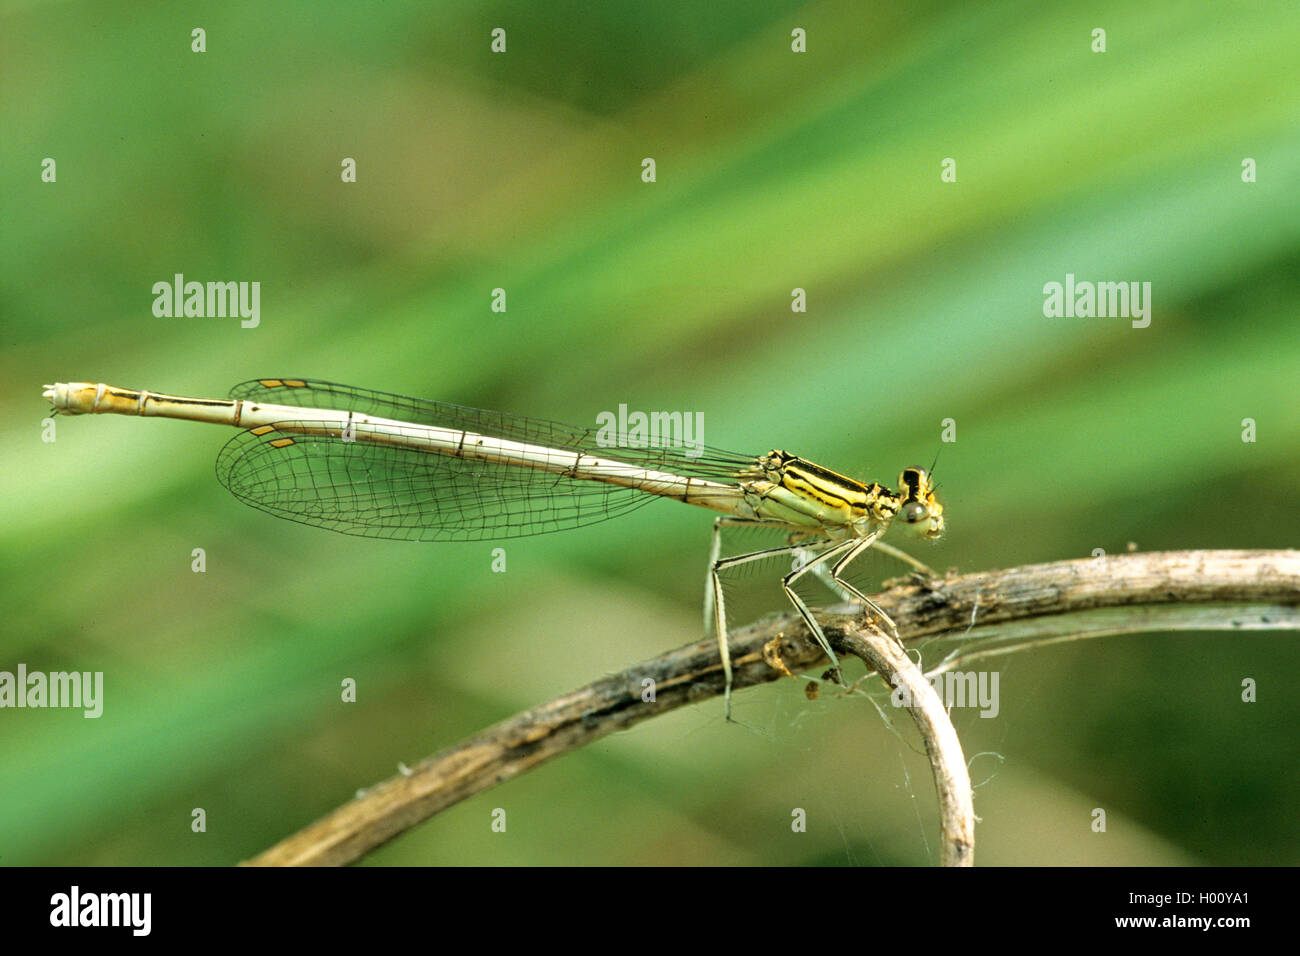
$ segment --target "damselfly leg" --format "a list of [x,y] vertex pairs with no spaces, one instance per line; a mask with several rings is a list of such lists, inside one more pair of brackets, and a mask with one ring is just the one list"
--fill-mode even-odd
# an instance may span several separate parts
[[822,542],[822,546],[800,542],[724,558],[720,557],[722,527],[734,525],[765,526],[765,522],[725,517],[715,519],[710,551],[709,572],[704,604],[706,629],[713,629],[717,637],[725,682],[724,698],[726,719],[730,719],[730,698],[733,676],[726,620],[725,598],[720,572],[751,562],[786,556],[795,557],[796,567],[782,579],[782,588],[829,659],[836,681],[843,683],[838,659],[819,623],[792,585],[810,571],[835,593],[847,600],[861,603],[870,614],[869,624],[901,643],[896,624],[880,606],[843,576],[848,566],[868,549],[874,548],[934,576],[934,572],[902,551],[879,540],[885,529],[878,528],[863,537],[840,542]]

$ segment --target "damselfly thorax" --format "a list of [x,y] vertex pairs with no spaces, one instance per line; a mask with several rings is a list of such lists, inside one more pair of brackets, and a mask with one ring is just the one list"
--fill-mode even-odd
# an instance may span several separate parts
[[[934,497],[923,469],[906,469],[899,480],[911,492],[906,499],[877,483],[864,484],[781,450],[775,450],[756,459],[754,468],[737,476],[756,515],[763,515],[775,521],[783,520],[794,526],[815,528],[837,539],[847,536],[864,536],[876,526],[889,526],[905,503],[926,501],[925,517],[938,517],[943,512]],[[940,518],[937,534],[943,529]]]

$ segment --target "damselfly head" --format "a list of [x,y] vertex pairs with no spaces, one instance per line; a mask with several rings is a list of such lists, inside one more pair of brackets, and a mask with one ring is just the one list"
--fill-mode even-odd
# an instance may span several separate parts
[[932,476],[926,469],[919,467],[909,467],[901,471],[899,479],[901,504],[898,513],[905,524],[931,539],[936,539],[941,536],[944,529],[943,507],[936,498]]

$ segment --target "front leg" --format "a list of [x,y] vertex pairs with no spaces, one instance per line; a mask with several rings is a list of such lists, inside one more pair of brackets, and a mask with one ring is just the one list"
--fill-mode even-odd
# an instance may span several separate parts
[[934,570],[901,550],[882,541],[874,542],[874,548],[881,553],[886,554],[908,564],[931,579],[941,577]]
[[830,576],[846,591],[850,593],[882,621],[890,637],[902,646],[897,628],[894,622],[876,603],[847,581],[842,578],[841,573],[852,561],[873,545],[879,548],[881,544],[876,540],[883,530],[877,530],[854,544],[831,569]]

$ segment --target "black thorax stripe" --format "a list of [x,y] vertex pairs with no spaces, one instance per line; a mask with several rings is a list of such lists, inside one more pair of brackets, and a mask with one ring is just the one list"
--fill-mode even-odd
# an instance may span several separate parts
[[824,503],[833,508],[847,507],[861,509],[866,507],[870,498],[867,488],[859,483],[806,460],[792,457],[784,462],[781,469],[781,484],[790,491]]

